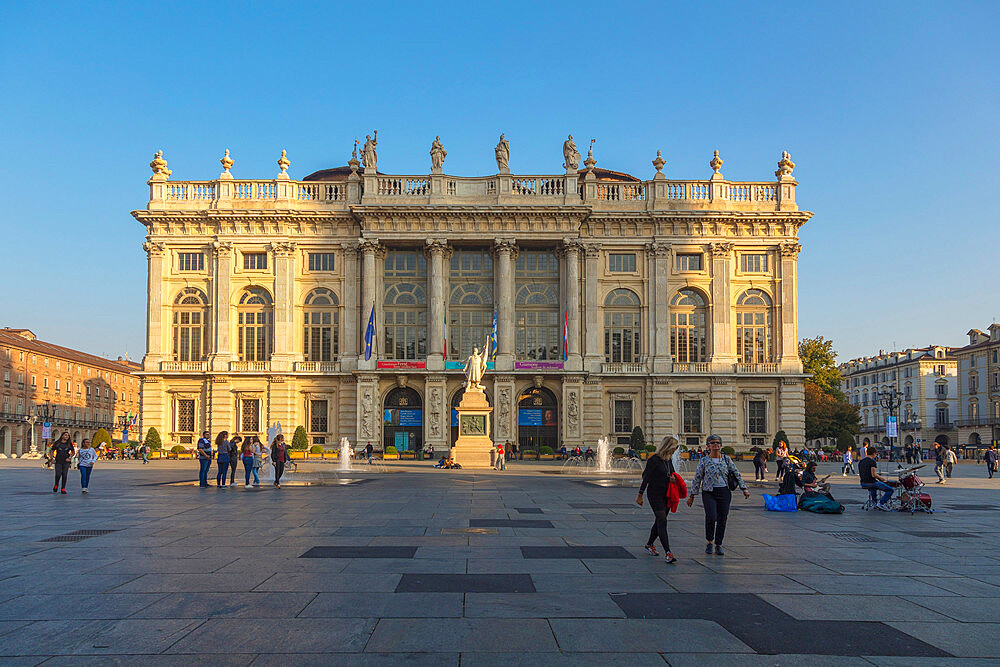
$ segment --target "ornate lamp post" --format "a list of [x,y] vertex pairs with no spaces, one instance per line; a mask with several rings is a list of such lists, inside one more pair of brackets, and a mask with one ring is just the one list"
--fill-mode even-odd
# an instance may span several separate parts
[[[39,421],[44,423],[49,422],[54,414],[49,401],[46,401],[44,405],[40,404],[36,404],[34,414],[30,414],[28,418],[30,426],[30,447],[29,454],[31,458],[39,458],[39,453],[35,444],[34,429],[35,423]],[[46,438],[46,448],[48,443],[48,438]]]
[[[878,403],[888,414],[890,418],[895,417],[902,403],[902,394],[894,387],[878,393]],[[895,438],[898,437],[898,419],[897,422],[897,436],[889,436],[890,442],[890,455],[892,454],[895,443],[894,442]]]

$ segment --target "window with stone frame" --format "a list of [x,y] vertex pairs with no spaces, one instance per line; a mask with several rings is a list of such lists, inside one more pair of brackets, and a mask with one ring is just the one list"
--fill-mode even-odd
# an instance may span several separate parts
[[517,360],[561,360],[561,320],[559,297],[559,262],[553,251],[524,249],[519,252],[515,265],[515,348]]
[[447,327],[447,357],[452,360],[463,361],[471,355],[474,348],[483,349],[487,339],[492,333],[492,326],[495,307],[493,288],[493,257],[488,251],[476,249],[456,249],[450,260],[450,292],[446,317]]
[[740,273],[768,273],[768,255],[765,253],[742,253],[740,256]]
[[738,297],[736,307],[736,336],[738,359],[739,363],[769,363],[774,361],[773,330],[773,303],[770,296],[761,289],[748,289]]
[[250,252],[248,253],[243,253],[243,266],[244,270],[266,270],[268,267],[266,252]]
[[204,271],[204,253],[198,252],[180,252],[178,255],[178,271],[183,272],[199,272]]
[[767,402],[759,400],[750,400],[747,404],[747,432],[751,434],[765,434],[768,432],[767,427]]
[[196,425],[195,422],[195,399],[178,399],[176,402],[176,430],[180,433],[194,433]]
[[682,404],[682,428],[684,433],[702,433],[702,400],[683,399]]
[[685,288],[678,291],[671,301],[669,313],[671,322],[670,339],[671,355],[674,361],[684,363],[702,362],[707,361],[707,308],[705,299],[697,290]]
[[936,426],[945,425],[949,425],[949,410],[947,406],[937,406],[935,412],[936,422]]
[[308,271],[313,272],[331,272],[335,270],[335,253],[308,253]]
[[260,432],[260,399],[245,398],[240,400],[240,420],[241,432],[252,433]]
[[630,289],[615,289],[608,294],[604,302],[604,335],[605,361],[611,363],[630,363],[639,361],[641,345],[641,307],[638,295]]
[[238,337],[237,353],[240,361],[269,361],[273,345],[273,302],[269,293],[261,287],[249,287],[244,290],[237,307],[238,323]]
[[613,423],[614,433],[619,434],[631,434],[633,427],[633,401],[629,399],[615,399],[613,402]]
[[637,269],[636,253],[608,253],[608,271],[612,273],[635,273]]
[[310,400],[309,408],[310,426],[310,433],[328,433],[328,400]]
[[702,253],[679,253],[675,255],[675,270],[679,272],[699,271],[703,271],[703,257]]
[[973,400],[974,401],[970,401],[968,405],[969,413],[968,417],[972,420],[977,420],[979,417],[979,407],[978,402]]
[[329,288],[318,288],[311,291],[305,298],[303,340],[304,359],[308,361],[327,362],[337,360],[339,352],[339,314],[340,310],[338,296]]
[[386,359],[407,360],[424,359],[427,353],[427,304],[426,289],[427,263],[423,253],[413,250],[394,250],[386,253],[384,261],[384,325],[385,347],[382,354]]
[[978,393],[978,375],[975,373],[970,374],[968,379],[969,383],[968,385],[968,389],[970,393]]

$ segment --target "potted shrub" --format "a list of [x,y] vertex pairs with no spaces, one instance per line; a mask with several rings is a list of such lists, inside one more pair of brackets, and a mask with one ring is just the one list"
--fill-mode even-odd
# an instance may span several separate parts
[[383,460],[399,460],[399,453],[396,447],[390,445],[385,448],[383,455]]
[[735,449],[731,446],[725,446],[721,448],[721,453],[731,457],[735,456]]
[[415,460],[416,456],[416,452],[413,450],[403,450],[400,454],[400,458],[404,460]]
[[528,449],[526,450],[522,450],[521,455],[522,453],[522,459],[537,460],[538,456],[538,452],[535,450]]
[[182,445],[174,445],[170,450],[170,456],[167,457],[173,459],[178,459],[180,454],[186,450]]
[[650,456],[657,450],[657,446],[653,444],[648,444],[644,446],[644,451],[640,452],[640,455],[643,460],[647,459]]
[[324,446],[316,444],[310,447],[309,452],[311,454],[317,454],[322,455],[324,452]]
[[638,453],[643,451],[646,448],[644,434],[640,426],[636,426],[632,431],[630,437],[630,445],[631,449]]
[[538,456],[540,460],[554,460],[554,451],[552,447],[546,446],[542,446],[539,450],[539,454]]

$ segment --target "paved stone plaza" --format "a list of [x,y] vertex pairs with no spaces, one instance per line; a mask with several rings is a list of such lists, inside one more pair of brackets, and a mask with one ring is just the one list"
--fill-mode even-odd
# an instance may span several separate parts
[[67,497],[50,493],[51,475],[34,462],[6,461],[0,465],[6,512],[0,530],[0,664],[192,664],[463,664],[724,664],[955,664],[994,663],[1000,654],[999,481],[985,481],[982,466],[961,465],[948,487],[931,486],[938,514],[912,515],[861,512],[862,491],[838,475],[833,493],[849,507],[843,516],[764,513],[759,493],[734,505],[723,558],[703,554],[703,512],[685,507],[670,518],[670,537],[679,562],[671,567],[641,550],[653,516],[647,507],[635,508],[635,483],[623,487],[578,476],[545,474],[541,465],[513,464],[506,473],[432,470],[414,465],[391,467],[391,474],[352,473],[336,485],[224,490],[177,484],[197,478],[192,462],[97,464],[89,497],[81,495],[76,470]]

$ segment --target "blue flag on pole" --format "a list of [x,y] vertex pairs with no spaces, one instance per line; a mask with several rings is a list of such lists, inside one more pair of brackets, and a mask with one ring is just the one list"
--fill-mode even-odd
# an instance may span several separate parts
[[491,348],[489,359],[495,360],[497,347],[497,311],[494,309],[493,317],[491,334],[490,338]]
[[375,306],[373,304],[365,334],[365,353],[364,357],[366,361],[370,360],[372,355],[372,349],[375,332]]

